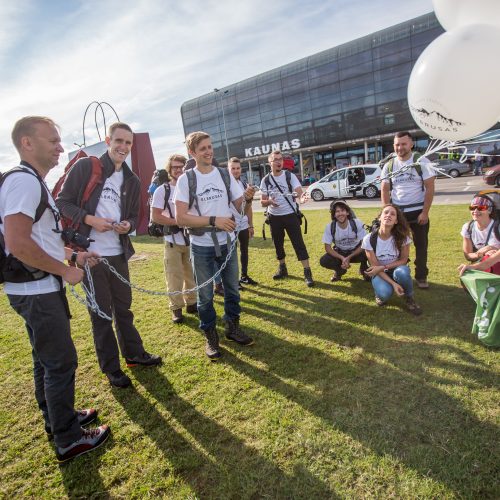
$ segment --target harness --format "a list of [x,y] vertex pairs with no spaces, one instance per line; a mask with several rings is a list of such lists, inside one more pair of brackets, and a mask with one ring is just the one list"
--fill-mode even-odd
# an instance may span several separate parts
[[[292,204],[288,198],[288,196],[284,196],[286,201],[298,218],[301,226],[303,220],[305,221],[304,230],[304,234],[307,234],[308,223],[306,218],[304,214],[300,211],[299,204],[295,201],[295,208]],[[274,178],[269,173],[263,178],[267,191],[271,186],[271,178],[275,186],[283,196],[284,193],[279,185]],[[285,170],[285,178],[288,188],[290,195],[294,192],[291,184],[291,173],[289,170]],[[270,215],[266,207],[264,214],[265,219],[263,224],[262,231],[263,239],[266,240],[265,231],[265,224],[270,224]]]
[[[393,186],[392,177],[394,165],[394,159],[398,156],[394,153],[393,153],[379,163],[381,167],[387,165],[387,170],[389,178],[389,189],[391,196],[391,202],[392,200],[392,194]],[[412,161],[411,168],[415,169],[415,170],[421,179],[421,188],[422,192],[425,192],[423,174],[421,165],[416,161],[422,156],[419,152],[415,152],[412,156]],[[415,203],[417,204],[402,205],[398,205],[399,208],[403,209],[416,207],[420,207],[423,203]]]
[[[494,232],[496,239],[500,240],[500,231],[499,222],[498,220],[494,220],[487,234],[487,236],[485,242],[485,246],[487,246],[492,233]],[[474,253],[478,250],[474,243],[472,239],[472,230],[474,222],[472,219],[469,223],[467,228],[467,232],[472,243]]]
[[[221,257],[222,254],[220,248],[219,242],[216,233],[226,231],[219,229],[214,226],[207,226],[205,227],[187,228],[188,234],[195,236],[201,236],[206,233],[210,233],[214,244],[215,252],[217,257]],[[189,199],[188,209],[194,206],[199,216],[202,216],[201,212],[199,208],[198,197],[196,193],[197,189],[197,184],[196,173],[193,168],[186,172],[188,181]],[[227,193],[228,207],[231,202],[230,185],[231,180],[229,170],[219,167],[214,167],[219,171]],[[229,249],[231,242],[230,234],[226,232],[227,241],[227,248]]]
[[[50,275],[51,273],[35,268],[23,263],[12,254],[6,255],[5,250],[5,238],[0,230],[0,283],[6,282],[19,283],[23,283],[41,280]],[[49,191],[44,181],[35,169],[25,162],[21,162],[21,166],[15,167],[1,175],[0,182],[0,188],[2,187],[7,177],[13,173],[22,172],[35,177],[39,181],[41,188],[41,194],[40,201],[36,209],[33,223],[37,223],[41,218],[46,209],[50,210],[54,218],[55,224],[54,232],[60,232],[59,225],[60,217],[58,212],[50,205],[48,195]],[[62,278],[56,275],[52,275],[57,279],[60,284],[62,290]],[[2,222],[0,217],[0,224]]]

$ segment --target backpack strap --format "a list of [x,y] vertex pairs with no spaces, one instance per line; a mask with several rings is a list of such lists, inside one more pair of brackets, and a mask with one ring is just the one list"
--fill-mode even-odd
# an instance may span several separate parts
[[91,164],[91,174],[86,186],[81,200],[80,207],[83,207],[90,198],[97,185],[102,183],[102,176],[103,168],[101,162],[98,158],[94,156],[90,156]]
[[378,229],[375,230],[371,232],[369,241],[375,255],[376,257],[376,252],[378,237]]
[[220,167],[216,167],[218,170],[221,176],[225,186],[227,194],[228,202],[228,206],[231,202],[231,198],[230,185],[231,184],[230,173],[228,169]]
[[331,229],[330,227],[332,239],[332,243],[335,244],[335,238],[336,228],[337,222],[335,218],[331,223]]
[[349,223],[350,221],[351,228],[355,234],[356,239],[358,235],[358,228],[355,219],[351,218],[349,218]]
[[[395,156],[391,156],[387,162],[388,172],[389,176],[389,180],[390,192],[392,192],[393,187],[392,176]],[[422,182],[421,188],[424,192],[424,182],[422,168],[420,164],[417,163],[411,167],[414,168],[420,177]],[[422,156],[419,152],[413,153],[412,162],[414,163]]]

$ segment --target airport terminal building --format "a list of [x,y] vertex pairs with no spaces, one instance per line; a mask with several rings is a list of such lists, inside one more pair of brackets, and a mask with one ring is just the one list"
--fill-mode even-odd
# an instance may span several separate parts
[[392,138],[397,130],[411,130],[417,138],[417,148],[426,149],[428,137],[417,128],[408,108],[407,87],[412,67],[421,53],[433,40],[444,32],[433,12],[310,56],[182,103],[181,112],[185,134],[201,129],[212,135],[216,159],[223,165],[227,157],[236,156],[241,157],[243,170],[251,182],[258,183],[266,171],[267,154],[273,149],[279,148],[294,159],[296,173],[303,178],[305,174],[312,174],[319,178],[331,169],[353,164],[376,162],[392,150]]

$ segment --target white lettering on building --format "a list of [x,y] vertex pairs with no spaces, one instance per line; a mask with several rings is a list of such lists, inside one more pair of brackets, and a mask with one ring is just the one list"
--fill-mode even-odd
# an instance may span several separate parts
[[283,151],[287,151],[300,148],[301,146],[300,139],[296,138],[290,141],[286,141],[275,143],[270,144],[272,145],[266,144],[249,148],[245,148],[245,157],[259,156],[263,154],[268,154],[272,151],[278,150]]

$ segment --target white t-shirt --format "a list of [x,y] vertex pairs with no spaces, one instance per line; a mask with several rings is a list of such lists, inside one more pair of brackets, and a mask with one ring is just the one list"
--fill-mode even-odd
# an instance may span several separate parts
[[[393,159],[392,178],[392,189],[391,198],[393,203],[398,206],[415,205],[409,208],[403,208],[403,212],[415,211],[423,208],[425,195],[425,186],[422,190],[422,179],[414,167],[407,170],[398,176],[399,171],[407,167],[407,165],[413,163],[413,154],[407,161],[400,161],[397,157]],[[421,158],[420,162],[423,180],[426,180],[435,176],[434,171],[429,167],[430,161],[425,158]],[[387,162],[382,169],[381,178],[383,182],[389,182],[388,178],[389,174]]]
[[325,244],[334,246],[342,250],[352,250],[356,247],[366,234],[366,230],[364,229],[363,224],[359,219],[354,219],[357,230],[357,237],[356,233],[351,226],[351,223],[347,219],[347,227],[343,229],[337,221],[335,232],[335,242],[333,242],[332,235],[332,227],[333,221],[327,224],[324,231],[322,242]]
[[[94,215],[98,217],[109,218],[118,223],[121,221],[121,189],[123,182],[123,169],[115,172],[105,180],[104,186],[100,196],[96,210]],[[92,227],[90,234],[90,239],[96,240],[90,244],[89,251],[94,251],[103,256],[115,256],[123,253],[123,248],[120,242],[119,235],[115,230],[103,232],[99,232]]]
[[[6,216],[21,213],[33,219],[41,198],[41,191],[42,187],[38,179],[32,175],[20,172],[9,175],[6,179],[1,189],[0,204],[0,216],[3,222]],[[64,244],[60,234],[55,233],[56,225],[54,216],[50,209],[46,209],[39,221],[33,224],[31,237],[47,254],[59,261],[63,262],[65,257]],[[5,293],[13,295],[34,295],[55,292],[60,290],[60,284],[54,276],[50,275],[40,280],[24,283],[15,283],[5,282],[4,287]],[[50,193],[47,189],[49,203],[54,211],[59,212]],[[0,229],[4,234],[4,226],[2,222]],[[6,255],[10,253],[6,247]]]
[[[274,176],[271,172],[269,175],[269,188],[264,179],[261,182],[260,188],[263,194],[267,195],[275,201],[278,205],[278,207],[269,206],[268,209],[269,214],[278,216],[285,215],[292,213],[296,210],[296,206],[295,199],[290,194],[288,185],[286,181],[286,173],[283,169],[279,176]],[[301,186],[297,177],[292,173],[290,173],[290,181],[293,192],[296,188]],[[275,182],[280,186],[283,195],[276,186]],[[283,194],[287,195],[286,198]]]
[[[199,216],[231,217],[232,213],[228,203],[227,192],[224,182],[217,168],[214,167],[209,173],[205,174],[200,173],[197,167],[193,169],[196,175],[197,185],[196,193],[200,212],[199,215],[194,202],[192,207],[188,210],[188,214]],[[187,174],[182,174],[178,179],[174,197],[174,202],[178,201],[189,203],[189,190]],[[190,235],[190,239],[193,244],[200,246],[214,246],[213,240],[210,231],[200,236]],[[243,196],[243,190],[230,173],[230,189],[231,201],[234,201]],[[216,233],[219,242],[222,246],[227,243],[227,233],[223,231]],[[234,240],[234,233],[230,233],[231,240]]]
[[491,220],[489,225],[483,230],[480,230],[476,221],[473,222],[470,235],[468,229],[470,223],[468,222],[463,225],[461,231],[461,235],[467,239],[471,239],[476,249],[479,249],[485,246],[491,245],[497,249],[500,249],[500,241],[496,237],[493,229],[487,242],[488,233],[489,233],[495,221]]
[[[162,215],[170,218],[170,213],[167,206],[164,210],[165,204],[165,183],[156,189],[153,195],[151,207],[154,208],[158,208],[162,210]],[[168,235],[164,236],[164,240],[172,244],[183,245],[184,247],[186,243],[183,236],[181,232],[176,233],[178,234],[172,235]],[[175,219],[175,206],[173,200],[176,187],[170,183],[170,191],[169,196],[168,205],[172,214]]]
[[[237,210],[236,209],[232,203],[231,203],[230,207],[233,214],[234,215],[238,230],[243,230],[248,229],[249,226],[248,217],[247,215],[241,215],[241,213]],[[241,188],[244,192],[245,188],[241,180],[242,179],[235,179],[237,183]]]
[[[376,256],[380,264],[385,266],[394,262],[400,258],[400,254],[397,249],[393,236],[386,240],[384,240],[379,236],[377,240],[376,251]],[[371,232],[370,234],[365,235],[362,242],[362,248],[365,250],[373,251],[370,241]],[[410,245],[412,241],[408,236],[405,242],[404,241],[404,246]]]

